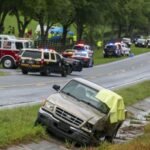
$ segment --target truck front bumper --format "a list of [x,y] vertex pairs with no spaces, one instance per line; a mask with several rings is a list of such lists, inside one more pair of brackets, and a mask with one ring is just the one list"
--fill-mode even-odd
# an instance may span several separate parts
[[39,122],[47,127],[49,131],[58,136],[64,138],[68,139],[68,138],[73,140],[79,143],[84,144],[89,144],[91,141],[91,136],[87,133],[68,124],[59,120],[51,114],[45,110],[44,110],[41,108],[40,107],[38,114],[38,122]]

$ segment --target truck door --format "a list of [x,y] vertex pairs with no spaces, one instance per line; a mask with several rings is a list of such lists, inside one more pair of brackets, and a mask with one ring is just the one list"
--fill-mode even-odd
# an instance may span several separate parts
[[56,67],[56,72],[61,72],[62,64],[61,58],[59,54],[56,54],[56,65],[55,63]]
[[0,41],[0,61],[2,56],[1,51],[2,45],[2,41]]

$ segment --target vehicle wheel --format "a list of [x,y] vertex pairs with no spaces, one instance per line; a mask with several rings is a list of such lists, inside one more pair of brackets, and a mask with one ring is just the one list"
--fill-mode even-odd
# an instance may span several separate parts
[[105,136],[105,140],[108,142],[112,143],[114,138],[115,138],[116,134],[117,134],[118,130],[122,124],[123,123],[121,123],[117,125],[114,130],[112,134],[113,135],[109,135]]
[[67,70],[67,74],[71,74],[72,72],[72,66],[68,66]]
[[41,72],[40,73],[41,76],[48,76],[49,74],[49,70],[47,68],[45,71]]
[[67,71],[65,70],[63,70],[61,74],[62,77],[66,77],[67,75]]
[[40,72],[41,77],[42,76],[46,76],[46,73],[44,72]]
[[22,69],[22,74],[28,74],[28,72],[29,71]]
[[90,65],[90,67],[93,67],[94,64],[94,60],[92,58]]
[[103,55],[105,59],[106,58],[109,57],[105,54]]
[[18,65],[14,65],[13,69],[17,69],[18,67]]
[[13,68],[15,64],[12,58],[7,57],[2,60],[2,64],[3,68],[10,69],[12,69]]
[[34,123],[34,126],[36,126],[40,124],[41,123],[39,119],[40,118],[37,118]]

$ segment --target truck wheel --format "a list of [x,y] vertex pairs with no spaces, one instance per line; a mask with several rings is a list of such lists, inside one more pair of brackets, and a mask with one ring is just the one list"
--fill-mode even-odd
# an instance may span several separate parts
[[41,123],[39,119],[40,118],[37,118],[34,123],[34,126],[36,126],[40,124]]
[[67,70],[67,74],[71,74],[72,72],[72,66],[68,66]]
[[50,73],[48,69],[47,69],[44,71],[40,72],[40,75],[43,76],[48,76]]
[[66,77],[67,75],[67,71],[65,70],[63,70],[61,74],[62,77]]
[[28,72],[29,71],[22,69],[22,74],[28,74]]
[[109,135],[105,136],[105,140],[108,142],[112,143],[114,138],[115,138],[116,135],[119,129],[122,124],[123,123],[119,123],[118,126],[117,124],[112,133],[112,135]]
[[2,64],[3,68],[10,69],[12,69],[13,68],[15,63],[14,62],[12,58],[7,57],[2,60]]
[[46,76],[46,73],[44,72],[40,72],[41,77],[42,76]]

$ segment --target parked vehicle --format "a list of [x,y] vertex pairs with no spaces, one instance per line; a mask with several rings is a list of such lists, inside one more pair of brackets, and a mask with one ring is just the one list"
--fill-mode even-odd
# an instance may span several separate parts
[[93,55],[92,57],[88,55],[90,54],[85,51],[80,51],[82,52],[75,51],[75,52],[72,56],[73,59],[80,60],[83,66],[86,67],[93,67],[94,63]]
[[67,58],[70,57],[68,58],[72,57],[73,53],[74,55],[75,50],[71,49],[66,49],[66,50],[62,52],[62,56],[66,58]]
[[137,39],[136,43],[135,41],[135,46],[138,47],[146,47],[147,45],[146,39]]
[[138,39],[143,39],[145,37],[142,35],[137,35],[132,37],[132,42],[135,44]]
[[79,60],[82,62],[83,66],[88,67],[92,67],[94,64],[93,53],[94,55],[93,49],[92,51],[89,45],[82,44],[78,44],[74,46],[73,49],[74,52],[73,53],[72,58]]
[[122,42],[127,44],[128,48],[129,47],[132,45],[131,38],[122,38]]
[[70,71],[69,75],[72,71],[77,71],[81,72],[83,68],[83,66],[80,60],[78,60],[71,58],[64,58],[66,57],[63,58],[65,62],[66,61],[69,65],[70,67],[69,71]]
[[121,42],[117,42],[114,44],[118,47],[116,48],[121,50],[121,55],[129,55],[131,50],[130,48],[131,47],[126,44],[127,43]]
[[104,48],[103,55],[104,57],[108,57],[112,56],[119,57],[123,55],[129,55],[130,53],[130,47],[128,47],[126,43],[121,42],[118,42],[114,43],[110,43],[106,44]]
[[23,53],[19,56],[21,57],[20,61],[20,65],[19,65],[21,69],[23,74],[28,74],[28,72],[38,72],[42,75],[49,75],[51,73],[61,74],[61,76],[66,77],[68,73],[72,72],[71,71],[70,64],[66,61],[64,61],[63,57],[58,53],[54,50],[50,49],[23,49],[22,52]]
[[1,37],[0,44],[0,64],[1,62],[3,67],[8,69],[13,68],[17,68],[19,59],[19,54],[22,48],[29,48],[31,45],[31,41],[27,40],[15,39],[15,37],[4,36],[4,35],[2,36],[1,34],[0,39]]
[[17,37],[13,35],[1,34],[0,35],[0,40],[15,40],[16,39],[17,41]]
[[[124,103],[122,97],[113,92],[102,87],[94,83],[84,79],[80,78],[73,78],[63,87],[61,89],[59,85],[53,85],[53,88],[58,92],[49,96],[45,101],[43,105],[39,109],[37,118],[34,125],[36,125],[40,123],[45,126],[46,126],[49,131],[55,134],[64,138],[71,139],[79,143],[84,144],[89,144],[93,143],[95,144],[99,143],[102,138],[111,142],[115,136],[118,130],[125,118],[125,112]],[[119,111],[117,110],[119,106]]]
[[118,54],[116,48],[117,50],[117,48],[115,44],[113,43],[109,43],[105,45],[103,53],[104,58],[111,56],[121,56],[119,55]]
[[147,39],[147,48],[150,48],[150,39]]
[[73,46],[73,49],[75,50],[84,51],[82,50],[92,51],[91,46],[86,44],[77,44]]

